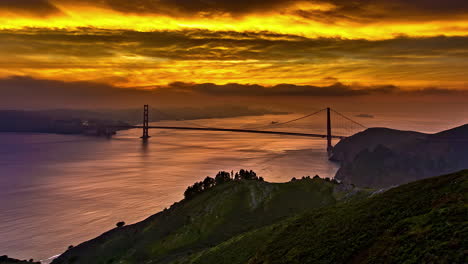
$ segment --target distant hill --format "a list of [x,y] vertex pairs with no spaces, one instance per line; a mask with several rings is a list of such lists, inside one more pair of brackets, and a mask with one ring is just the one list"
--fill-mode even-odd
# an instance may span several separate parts
[[190,200],[184,200],[163,211],[137,224],[114,229],[92,240],[70,249],[52,263],[175,263],[213,247],[229,239],[245,232],[269,225],[290,216],[310,210],[335,204],[339,200],[355,199],[367,195],[367,193],[348,186],[336,184],[319,178],[312,179],[306,179],[286,183],[271,183],[247,180],[225,183],[201,194]]
[[341,163],[341,167],[334,178],[361,186],[375,187],[388,187],[438,175],[445,174],[468,168],[468,124],[453,129],[434,134],[426,134],[409,131],[402,131],[383,128],[372,128],[345,139],[340,142],[335,146],[333,155],[331,159]]
[[77,112],[72,112],[68,115],[62,112],[34,111],[1,110],[0,110],[0,132],[23,133],[46,133],[69,134],[82,134],[87,132],[91,128],[95,128],[104,127],[108,125],[127,125],[126,123],[109,119],[100,119],[95,116],[87,118]]
[[[79,134],[84,133],[87,128],[82,126],[83,122],[90,123],[102,127],[106,125],[136,125],[142,123],[143,113],[143,109],[98,110],[84,110],[62,109],[54,110],[40,110],[34,111],[12,110],[0,110],[0,132],[17,132],[40,133]],[[271,114],[288,114],[285,112],[271,111],[271,110],[238,106],[230,106],[216,107],[193,107],[163,108],[161,111],[154,108],[150,108],[149,117],[151,122],[164,121],[178,121],[198,119],[221,118],[225,118],[245,116],[253,116]]]
[[25,263],[34,264],[40,264],[40,262],[35,262],[35,261],[31,259],[32,260],[20,260],[11,258],[5,255],[1,256],[0,257],[0,264],[27,264]]
[[380,193],[375,193],[369,197],[358,193],[347,185],[334,183],[319,179],[308,179],[282,184],[274,184],[252,181],[233,182],[216,187],[191,200],[184,201],[135,225],[114,229],[93,240],[84,243],[67,251],[52,263],[173,263],[228,264],[321,263],[325,264],[360,263],[468,263],[468,170],[457,173],[414,182]]

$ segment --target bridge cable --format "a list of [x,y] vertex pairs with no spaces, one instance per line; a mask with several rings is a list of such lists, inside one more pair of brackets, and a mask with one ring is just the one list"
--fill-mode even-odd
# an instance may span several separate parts
[[322,109],[313,113],[303,116],[302,117],[291,120],[284,122],[272,124],[267,125],[263,126],[256,127],[250,128],[248,129],[258,129],[270,127],[282,125],[287,124],[304,119],[317,114],[327,109],[325,108],[323,109]]
[[342,117],[355,124],[363,128],[367,128],[367,127],[353,120],[338,112],[332,109],[331,110]]

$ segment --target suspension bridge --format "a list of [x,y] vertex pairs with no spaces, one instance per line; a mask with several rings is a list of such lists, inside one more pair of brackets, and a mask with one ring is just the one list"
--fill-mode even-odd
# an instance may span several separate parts
[[[363,125],[340,113],[328,107],[307,115],[283,122],[273,122],[270,124],[253,128],[228,128],[210,127],[197,124],[190,122],[190,126],[174,126],[150,125],[149,112],[149,105],[144,105],[143,114],[143,125],[127,126],[119,126],[119,128],[130,129],[142,129],[143,132],[142,139],[147,141],[150,137],[149,132],[150,129],[187,130],[202,131],[234,132],[243,133],[271,134],[308,137],[323,138],[327,140],[327,150],[330,155],[334,147],[332,144],[333,139],[343,139],[359,131],[368,128]],[[326,113],[326,133],[309,133],[285,131],[276,131],[271,129],[276,128],[318,115],[324,112]],[[346,131],[349,133],[338,135],[333,133],[334,129],[332,125],[332,112],[340,119],[337,123],[341,129]],[[170,116],[163,112],[158,110],[158,112]],[[264,130],[269,128],[271,130]]]

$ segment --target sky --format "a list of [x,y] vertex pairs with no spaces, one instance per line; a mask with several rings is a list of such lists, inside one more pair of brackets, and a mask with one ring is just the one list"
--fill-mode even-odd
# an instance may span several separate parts
[[143,98],[149,94],[175,100],[181,96],[188,99],[200,96],[229,98],[238,97],[357,97],[373,95],[383,97],[390,95],[403,97],[424,95],[434,100],[441,97],[467,98],[468,85],[468,1],[464,0],[304,0],[239,0],[233,1],[203,0],[0,0],[0,92],[6,100],[0,103],[0,107],[9,107],[23,95],[45,101],[49,95],[56,101],[67,96],[77,98],[89,96]]

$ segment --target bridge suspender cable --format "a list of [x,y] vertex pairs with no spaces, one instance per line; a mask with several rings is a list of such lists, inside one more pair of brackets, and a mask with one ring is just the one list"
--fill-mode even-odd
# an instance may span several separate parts
[[284,122],[272,124],[267,125],[263,126],[250,128],[251,129],[256,129],[265,128],[269,127],[282,125],[287,124],[301,120],[317,114],[327,109],[325,108],[320,110],[319,110],[313,113],[306,115],[302,117],[291,120]]
[[[150,137],[148,131],[150,128],[163,129],[172,129],[193,130],[216,131],[242,132],[249,133],[255,133],[278,134],[287,135],[306,136],[327,138],[329,143],[328,144],[330,150],[331,140],[333,138],[344,138],[347,136],[339,136],[331,134],[331,121],[330,112],[332,111],[338,115],[343,118],[337,120],[339,125],[344,124],[343,119],[351,122],[352,124],[357,125],[362,128],[366,128],[365,126],[330,108],[326,108],[322,109],[310,114],[297,118],[284,122],[271,124],[264,126],[254,128],[246,129],[218,128],[210,127],[197,124],[192,122],[182,121],[183,122],[188,123],[192,125],[198,126],[198,128],[194,127],[183,127],[161,126],[149,126],[149,106],[145,104],[144,109],[143,122],[143,126],[117,126],[123,128],[143,128],[143,134],[142,138],[146,140]],[[327,110],[327,135],[306,133],[286,132],[276,131],[254,130],[257,129],[278,126],[295,122],[315,115]],[[169,118],[175,118],[164,112],[154,108],[153,109]]]
[[367,128],[367,127],[353,120],[338,112],[332,109],[331,109],[333,112],[339,115],[345,119],[363,128]]

